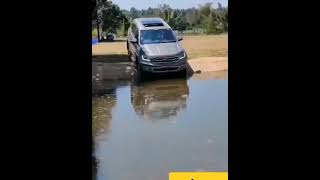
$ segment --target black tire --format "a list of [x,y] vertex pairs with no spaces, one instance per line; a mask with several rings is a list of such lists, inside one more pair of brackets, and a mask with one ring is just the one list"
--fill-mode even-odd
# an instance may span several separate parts
[[132,58],[132,55],[130,50],[128,40],[127,43],[127,50],[128,58],[130,62],[134,62]]
[[187,76],[187,71],[188,70],[184,69],[178,72],[178,76],[181,78],[186,78]]
[[137,72],[136,75],[136,79],[138,83],[144,81],[145,77],[145,73],[142,68],[142,66],[139,62],[138,57],[136,57],[136,59],[134,63],[135,64],[136,72]]
[[126,45],[127,47],[128,56],[130,52],[129,49],[129,45],[128,40],[126,44],[128,45]]
[[129,50],[128,51],[128,59],[131,63],[132,61],[131,54]]
[[132,55],[130,51],[128,43],[127,44],[127,48],[128,58],[130,62],[133,62],[131,55],[132,57]]
[[140,82],[144,80],[145,78],[145,74],[140,63],[138,61],[136,65],[137,69],[137,75],[138,79]]

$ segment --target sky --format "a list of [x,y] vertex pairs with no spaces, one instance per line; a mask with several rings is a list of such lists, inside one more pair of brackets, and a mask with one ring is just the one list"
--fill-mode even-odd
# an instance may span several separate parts
[[213,7],[217,7],[218,2],[220,2],[222,6],[227,6],[228,4],[228,0],[112,0],[114,4],[117,4],[120,8],[121,9],[125,9],[130,10],[131,7],[133,7],[137,9],[147,9],[148,7],[152,7],[152,8],[156,7],[160,4],[168,4],[173,8],[178,8],[182,9],[194,7],[198,7],[198,4],[202,4],[202,5],[208,2],[212,2],[213,3]]

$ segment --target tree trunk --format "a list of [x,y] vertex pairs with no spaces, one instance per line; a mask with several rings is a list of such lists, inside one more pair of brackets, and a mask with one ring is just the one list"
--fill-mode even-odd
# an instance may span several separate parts
[[98,35],[97,33],[98,37],[98,42],[100,42],[100,32],[99,28],[100,30],[99,25],[98,12],[98,5],[96,8],[96,19],[97,31]]

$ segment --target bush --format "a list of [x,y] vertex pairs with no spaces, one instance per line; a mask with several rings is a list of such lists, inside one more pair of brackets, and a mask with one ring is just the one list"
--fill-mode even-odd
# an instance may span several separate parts
[[92,36],[93,38],[97,38],[98,37],[98,33],[96,28],[92,30]]

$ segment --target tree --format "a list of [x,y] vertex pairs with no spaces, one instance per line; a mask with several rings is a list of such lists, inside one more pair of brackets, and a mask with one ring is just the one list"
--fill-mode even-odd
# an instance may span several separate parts
[[221,10],[223,9],[221,4],[222,3],[218,2],[218,9]]
[[146,11],[146,17],[150,17],[155,16],[155,12],[153,8],[149,7]]
[[140,17],[140,12],[136,9],[133,7],[132,7],[129,12],[129,16],[132,20],[133,19]]
[[212,3],[206,3],[206,4],[202,6],[200,4],[199,9],[200,13],[203,20],[202,21],[202,26],[206,31],[207,34],[216,33],[221,33],[227,30],[227,20],[226,16],[225,11],[220,4],[219,8],[215,9],[214,9],[211,7]]
[[122,13],[127,17],[129,17],[130,12],[127,10],[121,10]]
[[203,18],[208,18],[211,12],[211,9],[212,3],[207,3],[204,5],[199,5],[199,9],[200,13]]
[[92,8],[92,19],[96,22],[92,23],[92,25],[96,25],[92,27],[94,27],[96,26],[97,32],[98,40],[100,40],[100,25],[102,21],[101,17],[102,15],[101,10],[111,5],[111,1],[105,0],[91,0]]
[[164,19],[164,20],[168,22],[170,20],[172,9],[170,6],[171,5],[165,4],[161,4],[163,5],[159,5],[158,7],[160,11],[160,17]]
[[188,22],[189,28],[190,29],[195,29],[193,28],[198,27],[201,21],[201,19],[200,15],[199,10],[193,7],[194,8],[190,8],[186,10],[186,14],[185,17],[187,24]]
[[180,31],[180,32],[184,30],[186,30],[188,24],[183,16],[178,16],[176,20],[176,30]]
[[193,29],[194,31],[202,27],[208,34],[213,33],[217,33],[226,32],[228,29],[228,11],[227,7],[223,7],[219,3],[217,9],[212,8],[212,3],[208,3],[201,5],[197,8],[179,9],[173,9],[167,4],[158,5],[158,7],[154,8],[149,7],[146,9],[138,10],[133,7],[129,10],[122,10],[116,5],[112,4],[110,0],[97,0],[98,14],[98,18],[102,23],[102,27],[104,31],[113,32],[113,33],[117,32],[122,35],[122,34],[126,34],[129,24],[133,19],[143,17],[160,17],[164,19],[173,29],[180,31],[187,29]]
[[228,31],[228,10],[229,9],[225,8],[224,21],[224,30],[227,31]]
[[128,20],[125,14],[120,10],[119,6],[118,6],[114,4],[104,4],[104,5],[101,9],[101,13],[102,26],[102,30],[108,32],[112,33],[116,33],[119,28],[125,24],[125,27],[128,27]]

